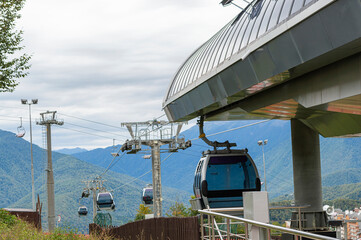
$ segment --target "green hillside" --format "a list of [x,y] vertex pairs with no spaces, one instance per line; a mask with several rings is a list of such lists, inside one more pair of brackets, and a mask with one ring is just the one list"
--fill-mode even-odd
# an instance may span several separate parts
[[[79,160],[71,156],[58,153],[53,153],[53,163],[55,186],[56,215],[61,215],[62,219],[60,225],[70,225],[85,230],[92,219],[91,199],[86,199],[80,203],[88,206],[90,212],[87,217],[78,218],[77,211],[79,205],[78,200],[85,185],[81,181],[90,179],[102,173],[104,169]],[[1,181],[0,182],[0,208],[6,207],[21,208],[31,208],[31,187],[30,164],[29,143],[21,139],[15,137],[13,133],[0,131],[0,172]],[[140,198],[141,190],[146,183],[139,180],[132,182],[135,178],[122,174],[109,171],[102,178],[106,180],[105,185],[109,190],[114,189],[114,198],[116,205],[116,211],[111,213],[113,220],[113,225],[119,225],[133,219],[141,202]],[[44,203],[42,216],[43,224],[46,230],[46,214],[47,208],[46,201],[45,166],[45,158],[44,151],[37,146],[33,146],[34,154],[35,183],[36,193],[40,193],[40,199]],[[163,187],[163,211],[167,211],[174,201],[187,202],[191,194],[179,190]],[[118,187],[127,184],[127,185],[121,188]]]
[[[249,152],[256,164],[263,182],[263,172],[262,149],[258,146],[257,141],[261,139],[269,139],[268,144],[264,147],[265,155],[267,183],[267,187],[271,198],[293,193],[293,177],[292,154],[290,126],[289,121],[273,120],[268,122],[232,131],[226,132],[222,134],[210,137],[211,140],[236,142],[238,148],[248,148]],[[321,166],[323,178],[323,186],[333,186],[361,182],[361,138],[326,138],[320,137],[321,159]],[[184,190],[191,193],[193,184],[194,171],[201,155],[201,152],[210,148],[201,140],[197,139],[199,135],[198,125],[193,127],[181,133],[187,139],[196,139],[192,141],[192,147],[183,151],[181,150],[171,156],[166,162],[162,163],[162,180],[164,185]],[[150,161],[143,160],[141,155],[125,155],[113,169],[115,171],[121,173],[125,173],[131,176],[137,177],[150,169]],[[106,166],[111,160],[111,155],[112,147],[101,149],[95,149],[91,151],[73,154],[78,158],[93,164],[101,166]],[[257,121],[230,121],[226,122],[205,122],[205,131],[208,135],[243,126]],[[167,154],[162,154],[162,160],[169,155]],[[141,178],[144,180],[150,180],[150,176],[147,178]]]

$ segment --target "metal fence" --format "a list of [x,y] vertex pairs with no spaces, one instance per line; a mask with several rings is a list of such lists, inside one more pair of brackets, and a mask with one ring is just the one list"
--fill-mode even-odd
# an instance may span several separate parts
[[[276,232],[280,234],[288,234],[293,235],[296,240],[303,238],[313,239],[318,240],[335,240],[336,238],[329,237],[293,229],[260,222],[239,217],[229,215],[221,213],[212,212],[207,210],[198,210],[201,215],[201,239],[203,240],[207,239],[208,240],[234,240],[243,239],[247,240],[250,239],[250,231],[252,227],[257,227],[261,233],[265,235],[265,239],[269,240],[274,239],[270,237],[272,231]],[[216,216],[218,219],[216,222]],[[221,221],[218,220],[222,219]]]
[[156,218],[133,222],[118,227],[102,228],[95,224],[89,224],[89,233],[97,235],[107,235],[112,237],[116,239],[129,240],[169,240],[167,239],[176,240],[200,240],[200,233],[199,231],[200,227],[198,217],[178,218],[175,217],[171,218]]

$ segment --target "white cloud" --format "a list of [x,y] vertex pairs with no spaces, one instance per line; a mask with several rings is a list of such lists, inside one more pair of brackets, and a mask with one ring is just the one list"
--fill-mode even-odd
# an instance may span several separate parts
[[[15,117],[23,116],[27,128],[28,108],[20,104],[20,98],[38,98],[40,104],[33,106],[33,118],[39,118],[39,112],[47,110],[56,110],[60,113],[116,126],[125,121],[144,121],[162,115],[161,107],[163,98],[170,82],[177,69],[192,52],[236,15],[239,10],[235,7],[222,8],[216,0],[178,1],[152,0],[125,1],[109,0],[104,1],[86,0],[33,0],[26,2],[19,25],[24,31],[24,39],[25,51],[32,54],[30,74],[26,79],[21,79],[19,85],[14,93],[0,93],[0,118],[2,129],[14,131],[19,123]],[[80,147],[93,148],[112,145],[111,135],[103,133],[110,138],[102,138],[64,129],[55,128],[53,145],[54,149],[66,147]],[[60,115],[65,121],[65,127],[94,134],[104,134],[88,129],[83,129],[66,124],[71,123],[110,132],[117,129]],[[33,138],[36,144],[42,145],[41,127],[35,125]],[[127,135],[126,130],[121,133]]]

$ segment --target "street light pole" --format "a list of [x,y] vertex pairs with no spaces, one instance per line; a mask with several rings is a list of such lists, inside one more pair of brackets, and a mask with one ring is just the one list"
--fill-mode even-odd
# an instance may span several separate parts
[[29,101],[25,99],[21,99],[21,103],[29,106],[29,112],[30,130],[30,145],[31,163],[31,168],[32,186],[32,207],[34,211],[36,210],[35,195],[34,177],[33,156],[32,141],[32,130],[31,113],[31,106],[32,104],[36,104],[38,103],[38,99],[32,99],[32,101],[31,102],[27,102]]
[[266,177],[265,162],[264,148],[264,144],[265,146],[268,142],[268,139],[264,140],[259,140],[258,143],[259,146],[262,146],[263,161],[264,173],[265,190],[266,192],[267,190],[267,184]]

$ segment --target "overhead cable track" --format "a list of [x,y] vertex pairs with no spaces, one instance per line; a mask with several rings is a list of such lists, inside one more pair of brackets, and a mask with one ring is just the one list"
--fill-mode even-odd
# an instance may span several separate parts
[[91,130],[105,133],[118,136],[124,137],[126,139],[129,137],[124,135],[118,134],[113,133],[115,132],[110,132],[97,129],[92,128],[79,125],[67,122],[67,123],[65,124],[74,126],[87,129]]
[[[252,126],[266,122],[271,121],[269,120],[266,120],[262,121],[246,125],[240,127],[234,128],[227,130],[216,133],[214,133],[207,136],[212,136],[228,132],[237,130],[243,128]],[[146,175],[153,171],[151,170],[138,177],[129,182],[122,185],[117,188],[114,189],[114,191],[133,182]],[[173,153],[170,153],[162,162],[162,163],[170,157]],[[194,138],[196,139],[191,139],[191,141],[197,140],[201,138]],[[183,154],[185,154],[184,152]],[[190,155],[189,153],[188,155]]]
[[[152,172],[152,170],[149,171],[140,176],[136,178],[131,181],[129,181],[129,182],[122,185],[112,190],[114,191],[123,187],[135,181],[148,174]],[[174,154],[174,153],[175,152],[171,153],[163,160],[160,162],[162,163],[167,160],[170,156]]]
[[167,114],[162,114],[162,115],[154,119],[158,119],[166,115]]
[[68,130],[77,132],[90,135],[99,137],[109,139],[114,139],[120,142],[124,140],[117,139],[112,137],[109,137],[105,136],[92,133],[82,131],[69,128],[63,126],[59,126],[55,125],[56,127]]
[[[0,120],[7,121],[15,122],[19,122],[19,120],[7,119],[0,119]],[[23,122],[25,122],[24,120]]]
[[65,114],[59,113],[57,114],[60,115],[61,115],[77,119],[90,122],[95,123],[97,124],[106,126],[115,128],[120,129],[126,131],[125,129],[118,126],[116,126],[112,125],[99,122],[91,120],[90,120],[83,118],[73,116]]
[[[240,129],[252,126],[266,122],[270,121],[272,119],[267,119],[269,120],[264,120],[259,122],[253,123],[246,125],[245,125],[238,127],[223,131],[220,132],[207,135],[207,137],[218,135],[224,133],[229,132]],[[198,140],[202,138],[196,137],[198,138],[191,139],[190,141]]]
[[[102,174],[100,174],[100,177],[107,173],[115,164],[112,165],[112,164],[116,158],[118,156],[114,156],[112,160],[109,164],[108,166]],[[126,152],[123,152],[121,156],[120,154],[118,161],[117,159],[117,162],[124,156]],[[117,153],[118,155],[120,151],[120,150],[120,147]]]
[[16,119],[14,118],[19,119],[19,117],[12,116],[0,115],[0,117],[12,118]]

